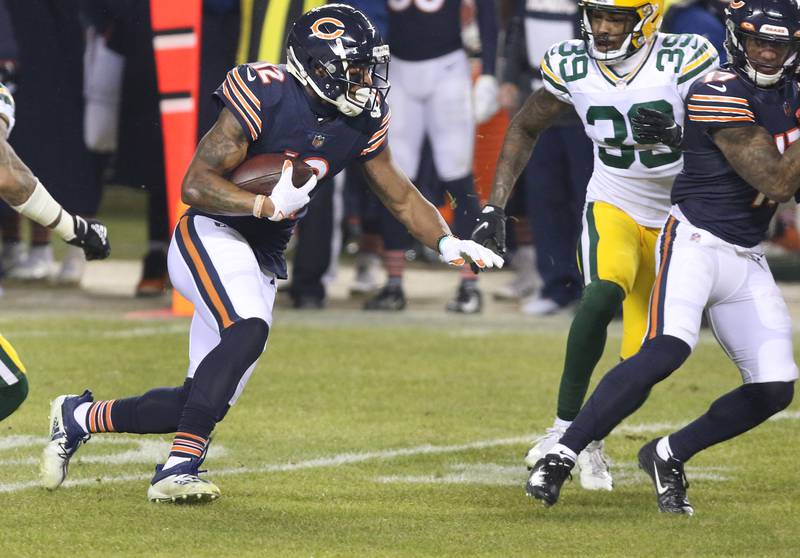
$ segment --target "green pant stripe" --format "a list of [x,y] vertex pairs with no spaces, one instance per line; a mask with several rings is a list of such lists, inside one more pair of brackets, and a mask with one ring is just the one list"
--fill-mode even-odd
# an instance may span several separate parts
[[594,210],[594,202],[590,202],[587,206],[586,216],[589,240],[589,270],[588,270],[591,281],[598,281],[597,249],[599,241],[599,234],[597,230],[593,212]]

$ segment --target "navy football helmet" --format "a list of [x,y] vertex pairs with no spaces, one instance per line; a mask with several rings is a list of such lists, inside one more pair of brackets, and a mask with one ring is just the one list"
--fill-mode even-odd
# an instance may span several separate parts
[[322,99],[334,105],[346,116],[356,116],[365,111],[378,111],[380,107],[380,98],[388,93],[389,85],[388,78],[389,46],[384,43],[377,29],[362,12],[348,5],[340,4],[329,4],[305,13],[294,22],[287,41],[287,69],[303,86],[308,85]]
[[[800,47],[800,11],[794,0],[734,0],[725,8],[726,20],[726,36],[725,45],[731,67],[759,87],[772,87],[786,78],[794,75],[800,61],[798,54]],[[752,61],[747,53],[747,44],[751,41],[762,44],[769,44],[777,54],[776,62]]]

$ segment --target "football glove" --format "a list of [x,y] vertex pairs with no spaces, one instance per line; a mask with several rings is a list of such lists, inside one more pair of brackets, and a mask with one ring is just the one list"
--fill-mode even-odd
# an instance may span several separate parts
[[496,77],[485,74],[478,77],[473,87],[473,112],[476,123],[481,124],[491,118],[500,109],[499,98],[499,88]]
[[451,265],[462,267],[466,262],[474,263],[480,269],[496,267],[502,269],[504,262],[503,258],[489,249],[471,240],[462,240],[449,235],[441,238],[438,245],[441,259]]
[[[506,216],[502,207],[491,205],[486,205],[482,210],[477,220],[477,225],[473,230],[471,236],[472,240],[482,245],[491,247],[497,253],[501,255],[505,254],[506,248]],[[489,244],[494,243],[493,248]]]
[[272,221],[280,221],[287,218],[293,218],[297,212],[307,205],[310,201],[310,193],[315,187],[317,183],[316,175],[311,176],[307,182],[299,188],[295,187],[292,180],[293,168],[291,161],[287,159],[284,163],[280,179],[273,189],[269,197],[274,206],[274,211],[272,215],[267,218]]
[[77,215],[73,215],[75,237],[67,242],[70,244],[82,248],[87,260],[95,260],[104,259],[108,257],[110,253],[110,244],[108,239],[107,228],[103,223],[96,219],[85,219]]
[[683,131],[681,126],[677,124],[672,116],[662,112],[649,108],[641,107],[631,119],[634,140],[638,143],[643,144],[663,144],[673,148],[679,148],[683,138]]

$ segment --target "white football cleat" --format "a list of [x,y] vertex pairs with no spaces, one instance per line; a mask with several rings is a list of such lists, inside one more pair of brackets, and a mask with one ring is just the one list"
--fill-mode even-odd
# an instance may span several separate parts
[[52,401],[49,418],[50,430],[50,438],[43,451],[40,467],[41,484],[49,490],[54,490],[60,486],[66,478],[70,459],[77,451],[81,445],[90,439],[90,435],[83,430],[74,419],[74,410],[78,405],[94,401],[91,392],[87,390],[81,395],[61,395]]
[[592,441],[578,456],[577,463],[580,469],[580,478],[581,486],[587,490],[598,490],[613,491],[613,480],[609,470],[610,460],[604,455],[603,450],[604,445],[603,441]]
[[202,503],[212,501],[220,497],[220,489],[210,481],[199,478],[199,466],[203,459],[191,459],[164,470],[162,465],[158,465],[147,494],[148,498],[151,502],[164,503]]
[[547,429],[544,435],[534,440],[533,445],[528,451],[525,457],[525,463],[529,469],[533,469],[539,460],[543,458],[555,446],[566,431],[565,427],[554,426]]

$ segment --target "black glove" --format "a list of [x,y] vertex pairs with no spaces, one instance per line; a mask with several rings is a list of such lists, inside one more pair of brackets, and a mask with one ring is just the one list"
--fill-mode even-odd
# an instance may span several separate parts
[[110,244],[108,240],[107,227],[97,219],[85,219],[79,216],[73,216],[75,237],[67,243],[82,248],[87,260],[106,259],[110,253]]
[[[491,205],[486,205],[481,212],[477,220],[477,224],[471,235],[471,240],[491,249],[501,256],[505,254],[506,248],[506,216],[502,207]],[[473,263],[470,268],[476,273],[481,270]]]
[[634,140],[638,143],[643,144],[663,144],[673,148],[679,148],[683,138],[683,131],[681,126],[677,124],[672,116],[662,112],[649,108],[641,107],[631,119]]

